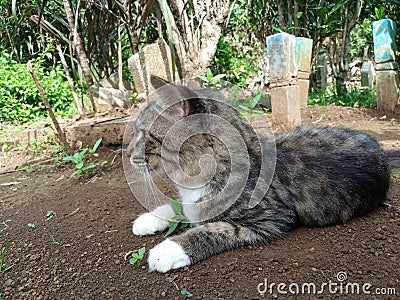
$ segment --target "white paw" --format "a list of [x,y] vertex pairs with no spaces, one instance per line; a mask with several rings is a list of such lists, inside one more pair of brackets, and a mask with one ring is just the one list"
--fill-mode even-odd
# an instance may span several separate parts
[[190,265],[190,259],[188,255],[184,251],[182,247],[177,243],[167,239],[150,250],[148,261],[150,271],[158,270],[156,271],[163,273],[167,272],[172,269],[176,269],[182,267]]
[[160,218],[151,213],[146,213],[140,216],[133,222],[132,231],[134,235],[151,235],[158,231],[162,231],[169,227],[169,222],[166,220]]

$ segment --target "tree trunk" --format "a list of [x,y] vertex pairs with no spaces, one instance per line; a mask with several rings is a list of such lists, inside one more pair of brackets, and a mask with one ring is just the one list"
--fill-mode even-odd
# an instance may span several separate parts
[[[94,84],[90,66],[89,61],[84,46],[83,42],[80,36],[76,31],[75,16],[71,5],[70,0],[63,0],[65,10],[71,34],[73,38],[73,43],[78,59],[78,61],[82,69],[88,88]],[[95,104],[89,88],[89,94],[92,106],[94,111],[96,111]]]
[[[330,62],[335,80],[336,86],[336,94],[341,95],[347,93],[346,83],[348,77],[349,63],[348,59],[349,55],[351,38],[350,34],[356,23],[359,19],[361,11],[362,5],[362,0],[358,0],[351,3],[347,3],[344,7],[343,14],[343,29],[341,33],[333,36],[330,40],[329,47],[329,54]],[[354,9],[350,9],[349,5],[355,5]]]
[[[176,52],[179,58],[179,64],[182,70],[182,77],[188,77],[201,74],[205,74],[207,69],[210,65],[216,51],[224,23],[228,15],[230,2],[229,0],[214,1],[210,0],[193,0],[193,7],[189,8],[189,4],[181,0],[176,0],[176,5],[182,28],[178,28],[178,22],[176,22],[169,7],[168,8],[168,13],[170,17]],[[198,21],[198,26],[194,24],[193,19]]]

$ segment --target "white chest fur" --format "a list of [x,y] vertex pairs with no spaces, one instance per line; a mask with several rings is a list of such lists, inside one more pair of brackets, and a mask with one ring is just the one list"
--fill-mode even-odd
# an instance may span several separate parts
[[205,187],[197,188],[188,188],[180,186],[178,186],[178,190],[181,198],[182,203],[183,213],[185,216],[190,222],[190,223],[195,224],[199,222],[198,213],[196,209],[197,205],[193,204],[195,203],[203,196],[205,195],[207,191]]

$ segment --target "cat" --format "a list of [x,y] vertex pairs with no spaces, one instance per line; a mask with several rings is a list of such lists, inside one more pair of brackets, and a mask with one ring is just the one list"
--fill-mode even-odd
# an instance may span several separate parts
[[[205,153],[215,159],[215,165],[210,164],[210,174],[215,174],[203,185],[195,184],[187,186],[177,185],[184,215],[194,226],[182,233],[168,238],[150,250],[148,259],[149,269],[164,273],[174,269],[194,264],[218,253],[248,245],[260,245],[276,240],[292,229],[301,226],[326,226],[343,223],[354,217],[367,213],[378,207],[385,199],[389,187],[390,169],[386,155],[374,138],[368,134],[353,130],[340,128],[301,126],[275,137],[276,153],[275,171],[271,177],[271,182],[262,199],[251,208],[249,202],[258,177],[261,163],[261,149],[250,127],[241,114],[231,107],[207,97],[207,93],[170,83],[153,75],[150,82],[156,90],[156,98],[136,118],[132,140],[125,152],[132,166],[144,174],[160,173],[167,168],[173,173],[180,168],[186,175],[195,176],[203,172],[197,163]],[[223,188],[231,171],[229,153],[224,144],[214,136],[200,132],[181,143],[178,151],[167,148],[162,152],[161,146],[168,132],[175,123],[196,114],[215,115],[227,120],[240,134],[247,148],[250,171],[245,185],[238,198],[232,203],[226,206],[224,198],[215,197]],[[141,214],[133,223],[132,230],[135,235],[149,235],[167,229],[175,213],[170,204],[165,204],[148,213]],[[217,209],[223,210],[218,216],[212,213]],[[155,120],[150,127],[149,120]],[[170,144],[174,145],[174,136]],[[194,207],[189,204],[199,204]]]

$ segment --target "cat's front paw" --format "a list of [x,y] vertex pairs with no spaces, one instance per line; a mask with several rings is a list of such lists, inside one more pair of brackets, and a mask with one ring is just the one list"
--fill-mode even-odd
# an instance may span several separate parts
[[150,271],[158,270],[156,271],[163,273],[167,272],[172,269],[175,269],[190,265],[190,259],[181,246],[175,242],[167,239],[150,250],[148,261]]
[[143,235],[151,235],[155,233],[155,232],[162,231],[169,227],[169,222],[166,220],[160,218],[151,213],[145,213],[137,218],[133,223],[132,230],[133,234],[142,236]]

